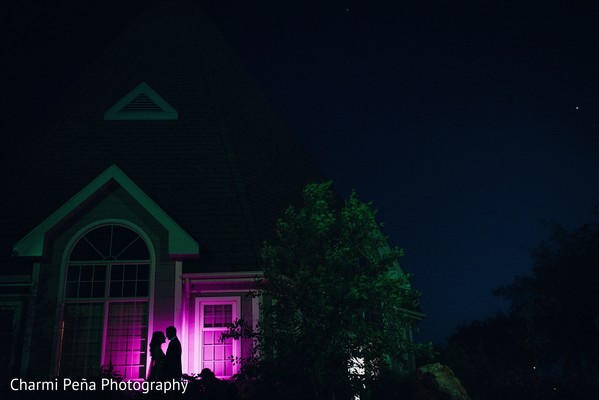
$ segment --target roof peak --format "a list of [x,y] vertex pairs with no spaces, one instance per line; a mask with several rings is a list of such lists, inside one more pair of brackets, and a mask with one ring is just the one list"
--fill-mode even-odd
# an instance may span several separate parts
[[178,120],[178,112],[161,96],[145,82],[142,82],[133,89],[106,111],[104,114],[104,120]]

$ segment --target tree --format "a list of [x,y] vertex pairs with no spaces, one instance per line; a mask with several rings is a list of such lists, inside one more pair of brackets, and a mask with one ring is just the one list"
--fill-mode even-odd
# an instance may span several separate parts
[[447,344],[442,347],[439,356],[439,361],[449,366],[464,385],[472,399],[500,400],[505,399],[518,400],[533,399],[537,389],[536,371],[533,367],[531,352],[525,347],[525,321],[513,315],[499,313],[484,320],[476,320],[466,325],[459,326],[456,330],[447,340]]
[[[389,247],[371,204],[360,202],[354,192],[340,205],[329,183],[308,185],[304,191],[304,204],[302,208],[289,207],[282,218],[278,220],[275,238],[263,246],[264,275],[260,283],[261,293],[264,299],[262,306],[263,321],[257,334],[258,339],[254,363],[246,361],[247,368],[254,368],[259,365],[261,378],[269,382],[271,395],[282,398],[349,399],[361,391],[364,399],[368,382],[392,361],[406,364],[407,356],[415,347],[406,332],[414,322],[409,311],[417,308],[417,293],[411,289],[408,276],[401,271],[398,260],[402,254],[401,249]],[[241,334],[239,323],[232,331],[233,336]]]
[[548,240],[541,242],[532,252],[534,262],[532,276],[516,278],[512,284],[497,289],[496,294],[511,301],[510,312],[526,321],[526,345],[534,353],[534,361],[541,375],[559,377],[563,386],[582,387],[599,386],[599,328],[597,324],[599,316],[599,296],[597,296],[599,284],[599,219],[588,223],[573,231],[569,231],[561,226],[555,225]]
[[509,314],[502,314],[458,328],[455,334],[448,338],[448,343],[441,351],[441,360],[452,367],[464,382],[473,398],[496,399],[510,398],[553,399],[595,399],[599,393],[599,297],[597,293],[599,282],[599,221],[594,220],[571,232],[559,225],[554,225],[548,238],[530,251],[533,261],[532,275],[515,278],[511,284],[496,289],[494,294],[510,300]]

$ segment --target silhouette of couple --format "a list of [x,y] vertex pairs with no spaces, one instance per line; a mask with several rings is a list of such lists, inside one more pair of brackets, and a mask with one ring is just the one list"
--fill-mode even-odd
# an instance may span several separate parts
[[[170,381],[174,379],[178,381],[181,379],[182,373],[181,357],[182,349],[180,342],[176,335],[176,327],[170,326],[165,329],[166,335],[161,331],[154,331],[149,347],[151,358],[150,370],[148,376],[148,381]],[[162,349],[162,344],[166,342],[166,337],[170,340],[165,354]]]

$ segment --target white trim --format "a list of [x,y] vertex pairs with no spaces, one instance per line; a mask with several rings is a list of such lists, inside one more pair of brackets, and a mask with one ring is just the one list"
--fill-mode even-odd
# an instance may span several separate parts
[[190,315],[189,296],[190,290],[190,284],[189,279],[182,279],[183,292],[182,299],[181,322],[181,341],[183,346],[182,357],[182,361],[183,373],[191,373],[193,369],[190,363],[190,354],[194,355],[194,350],[191,345],[190,341],[189,328],[191,321],[189,321]]
[[[203,334],[204,329],[203,324],[203,309],[202,304],[232,304],[232,320],[235,321],[241,314],[241,300],[240,296],[223,297],[215,296],[213,297],[196,297],[194,302],[195,306],[195,324],[194,341],[198,348],[196,348],[193,366],[195,372],[200,372],[201,370],[203,355]],[[234,358],[240,357],[240,341],[236,340],[233,340],[232,353]],[[233,375],[237,372],[238,368],[237,363],[232,366]],[[222,378],[222,376],[218,376],[217,377]]]
[[[68,241],[61,258],[59,287],[57,297],[56,323],[55,336],[53,340],[54,344],[53,359],[53,374],[58,376],[61,353],[61,327],[64,316],[64,303],[103,303],[103,318],[104,316],[102,339],[101,353],[100,357],[102,366],[104,364],[106,332],[108,315],[108,304],[111,302],[138,302],[143,301],[148,303],[148,336],[153,332],[153,326],[156,255],[154,246],[149,236],[137,225],[127,220],[112,218],[98,220],[86,225],[77,231]],[[91,300],[81,299],[65,302],[64,294],[66,277],[66,271],[71,251],[81,238],[87,233],[95,229],[106,225],[120,225],[132,230],[142,238],[148,250],[149,256],[149,278],[148,299],[144,300],[128,298],[108,299],[108,292],[105,292],[105,296],[102,300],[97,299]],[[146,371],[150,361],[150,356],[148,350],[146,353]],[[107,285],[110,281],[109,272],[107,269]],[[109,264],[119,264],[119,262],[109,262]]]
[[180,315],[182,310],[182,303],[181,299],[182,293],[182,261],[179,260],[175,261],[174,282],[174,317],[173,326],[181,326],[181,319]]
[[249,290],[237,289],[207,289],[209,290],[203,289],[205,290],[191,292],[194,293],[192,294],[198,295],[210,293],[247,293],[248,291]]
[[177,258],[186,257],[196,257],[199,253],[199,244],[186,232],[120,169],[113,164],[72,197],[17,243],[12,250],[19,256],[41,257],[44,253],[44,247],[47,232],[58,223],[69,216],[73,212],[86,200],[112,180],[116,182],[125,190],[168,231],[169,240],[168,249],[170,255]]
[[263,275],[263,271],[241,271],[239,272],[226,272],[194,273],[187,273],[183,274],[183,279],[191,279],[192,283],[195,280],[200,280],[203,282],[209,281],[210,282],[221,282],[244,281],[253,281],[255,278]]

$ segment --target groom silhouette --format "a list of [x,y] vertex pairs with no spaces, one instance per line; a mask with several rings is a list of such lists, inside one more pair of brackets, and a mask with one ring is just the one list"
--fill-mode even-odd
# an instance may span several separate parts
[[164,371],[163,375],[166,380],[180,380],[182,375],[182,369],[181,360],[182,348],[179,340],[176,335],[176,329],[173,325],[166,328],[166,336],[169,340],[169,342],[164,361]]

